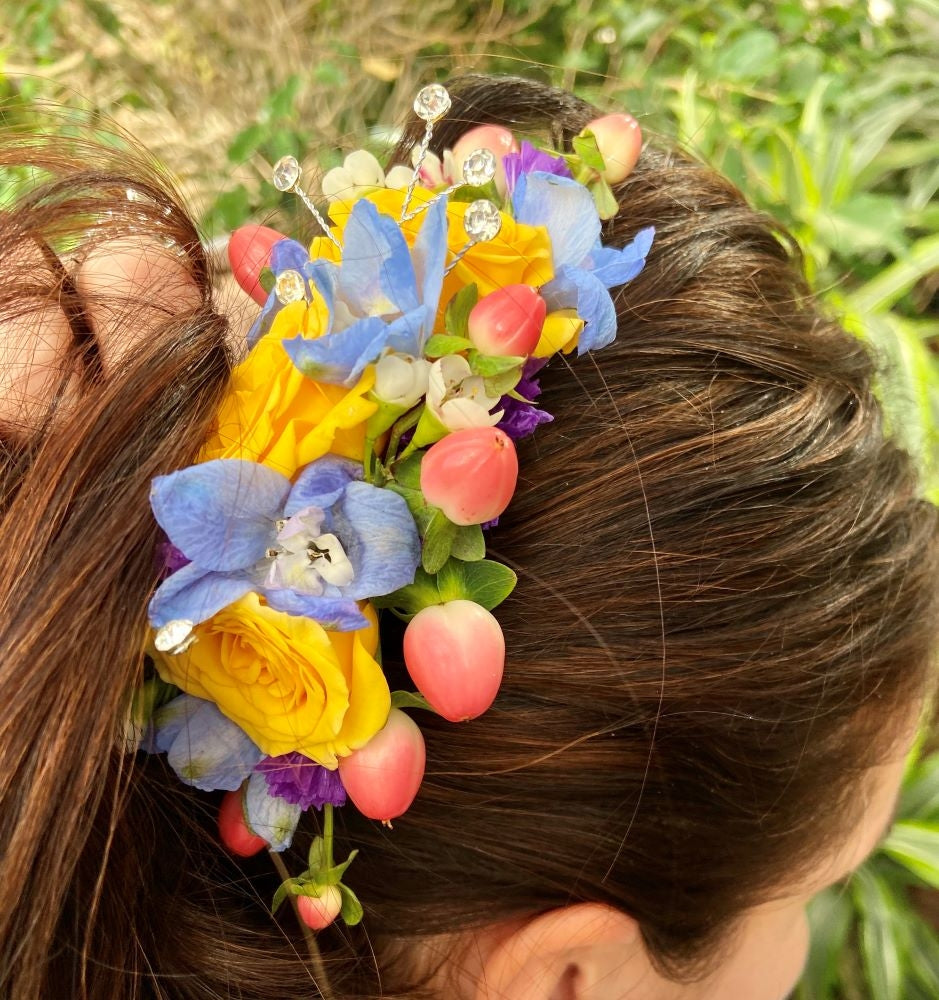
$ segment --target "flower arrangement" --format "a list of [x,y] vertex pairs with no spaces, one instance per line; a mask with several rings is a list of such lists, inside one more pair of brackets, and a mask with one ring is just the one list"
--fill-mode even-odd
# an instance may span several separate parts
[[[218,819],[221,841],[236,855],[287,849],[305,810],[323,810],[322,834],[313,840],[306,872],[285,880],[273,902],[296,896],[300,917],[313,928],[362,919],[362,905],[342,879],[354,855],[339,865],[333,858],[333,809],[350,803],[367,817],[387,823],[406,812],[421,786],[425,760],[423,737],[408,709],[430,710],[455,723],[485,713],[496,697],[505,666],[505,641],[493,611],[515,587],[512,570],[486,557],[486,534],[511,502],[519,473],[515,443],[552,419],[538,404],[540,370],[554,354],[600,350],[617,334],[611,290],[641,271],[654,234],[644,229],[622,250],[601,245],[601,220],[617,211],[610,186],[630,173],[642,142],[634,119],[616,114],[592,122],[565,155],[536,147],[498,126],[476,127],[440,158],[428,151],[433,128],[451,104],[446,89],[434,84],[419,92],[414,108],[427,127],[411,168],[384,170],[370,154],[358,150],[323,180],[328,222],[299,186],[300,166],[289,156],[275,166],[274,186],[298,193],[324,227],[310,247],[255,226],[235,233],[230,251],[236,278],[263,305],[211,436],[195,465],[154,480],[152,510],[167,538],[160,551],[166,571],[149,607],[154,675],[138,693],[135,708],[145,750],[164,754],[181,780],[199,789],[225,791]],[[416,691],[390,691],[381,665],[379,616],[391,612],[407,621],[402,652]]]

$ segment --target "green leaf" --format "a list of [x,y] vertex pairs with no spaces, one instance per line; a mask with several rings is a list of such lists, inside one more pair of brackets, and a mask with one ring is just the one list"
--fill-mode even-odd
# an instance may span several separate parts
[[852,893],[861,915],[859,938],[862,958],[872,996],[880,1000],[903,1000],[903,962],[902,949],[897,930],[897,922],[904,911],[891,888],[869,863],[858,870],[852,878]]
[[414,582],[388,595],[371,598],[371,603],[380,608],[397,609],[406,616],[412,616],[424,608],[442,603],[435,577],[428,574],[419,566],[416,571]]
[[269,294],[274,290],[276,279],[274,274],[269,266],[265,266],[260,272],[258,280],[262,288]]
[[589,185],[599,217],[604,220],[608,220],[614,217],[619,209],[619,204],[608,182],[601,178]]
[[894,826],[882,847],[883,852],[931,887],[939,889],[939,822],[932,823],[909,821],[899,821]]
[[601,173],[605,170],[605,161],[600,151],[594,134],[588,129],[584,129],[581,133],[573,138],[572,146],[576,154],[585,165]]
[[817,895],[809,904],[808,914],[811,931],[810,938],[810,951],[800,984],[801,995],[807,1000],[837,1000],[840,974],[838,961],[845,948],[849,932],[854,921],[854,915],[850,900],[841,887],[836,886]]
[[424,350],[425,356],[437,358],[446,356],[473,348],[473,342],[466,337],[446,334],[435,334],[428,340]]
[[341,883],[338,887],[342,897],[341,917],[344,923],[348,926],[354,926],[361,922],[364,913],[363,908],[356,894],[349,888]]
[[901,797],[899,813],[901,819],[922,820],[939,822],[939,752],[935,752],[920,760],[905,779]]
[[446,329],[449,335],[466,338],[468,334],[468,317],[478,300],[478,289],[475,283],[464,287],[451,299],[446,308],[445,319]]
[[917,282],[928,274],[939,270],[939,234],[918,239],[901,259],[882,271],[851,295],[851,305],[860,315],[887,310]]
[[420,491],[420,472],[423,453],[415,453],[396,465],[394,475],[395,481],[403,487],[413,491]]
[[513,390],[520,380],[522,375],[522,367],[510,369],[500,374],[487,377],[484,380],[487,395],[491,398],[498,397],[509,393]]
[[728,45],[721,48],[715,64],[715,75],[731,80],[740,80],[765,78],[774,72],[779,53],[779,42],[772,32],[761,29],[753,29],[742,34]]
[[502,375],[508,372],[517,370],[520,375],[521,367],[526,361],[526,357],[516,356],[493,356],[485,355],[477,351],[472,351],[468,358],[471,371],[475,374],[485,378]]
[[332,867],[322,872],[321,877],[322,881],[327,885],[339,885],[343,875],[352,863],[359,852],[357,848],[351,852],[345,861]]
[[441,598],[444,602],[461,599],[470,600],[489,610],[494,608],[509,596],[516,583],[516,574],[509,568],[499,563],[489,560],[465,562],[451,558],[441,569],[437,576],[437,585]]
[[448,561],[457,530],[457,526],[452,522],[439,509],[433,514],[423,539],[422,558],[422,566],[427,573],[433,575]]
[[418,709],[434,711],[424,696],[417,692],[412,692],[399,690],[391,693],[391,702],[392,708],[405,709]]
[[480,525],[470,525],[468,526],[459,526],[452,545],[451,554],[456,559],[472,562],[484,559],[486,548],[484,535]]
[[312,842],[308,854],[308,869],[312,872],[318,872],[324,865],[326,860],[325,845],[325,839],[321,836],[316,836]]
[[227,159],[234,164],[242,164],[257,150],[266,137],[267,133],[265,126],[258,124],[253,124],[240,131],[231,142],[227,151]]
[[271,911],[272,915],[275,914],[288,895],[287,882],[281,884],[275,892],[271,905]]

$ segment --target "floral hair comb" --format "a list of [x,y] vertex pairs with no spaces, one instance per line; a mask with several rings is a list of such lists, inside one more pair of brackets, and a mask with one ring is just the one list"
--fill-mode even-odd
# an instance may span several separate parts
[[[329,221],[302,189],[300,164],[288,156],[274,166],[274,186],[298,194],[323,228],[309,248],[258,226],[235,234],[230,252],[237,276],[263,306],[210,436],[194,465],[153,481],[152,509],[167,538],[159,552],[165,575],[150,604],[152,674],[135,697],[133,717],[144,750],[164,754],[182,781],[199,789],[225,791],[219,815],[220,840],[236,855],[287,849],[303,812],[322,809],[321,835],[313,839],[307,871],[283,881],[273,905],[292,895],[303,922],[320,929],[340,915],[348,925],[360,921],[363,907],[343,879],[352,857],[337,865],[333,857],[333,809],[350,803],[367,817],[388,823],[409,809],[424,776],[425,752],[420,729],[405,709],[432,710],[453,723],[476,718],[493,703],[504,671],[505,643],[493,610],[513,590],[515,574],[486,556],[486,534],[511,501],[519,471],[515,443],[552,417],[537,406],[539,371],[553,354],[599,350],[616,337],[616,317],[610,291],[640,273],[653,239],[645,228],[622,250],[601,245],[600,223],[618,210],[610,186],[626,177],[639,155],[641,136],[633,118],[614,114],[592,122],[563,154],[534,147],[496,125],[473,128],[439,158],[428,150],[435,125],[451,107],[447,90],[436,83],[421,90],[413,107],[427,125],[410,168],[394,167],[386,174],[371,154],[357,150],[322,180]],[[381,666],[379,611],[407,620],[402,652],[416,691],[391,691]],[[258,280],[257,245],[269,262]]]

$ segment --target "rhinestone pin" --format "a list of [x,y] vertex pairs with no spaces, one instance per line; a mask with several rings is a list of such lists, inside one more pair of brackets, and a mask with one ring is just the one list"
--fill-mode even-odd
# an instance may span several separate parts
[[274,286],[275,295],[280,302],[285,305],[305,299],[306,295],[306,281],[301,273],[293,269],[283,270],[277,277]]
[[298,185],[301,175],[301,167],[296,158],[288,155],[278,160],[272,171],[272,181],[274,186],[278,191],[285,192],[294,190]]
[[156,631],[154,639],[154,645],[157,651],[177,655],[188,649],[191,645],[197,641],[193,631],[194,625],[192,621],[185,619],[178,619],[171,621]]
[[413,107],[417,116],[426,122],[435,122],[445,115],[451,106],[451,100],[447,89],[439,84],[431,84],[422,88],[416,96]]
[[463,219],[463,226],[468,236],[475,242],[479,242],[491,240],[499,233],[502,223],[501,215],[496,205],[487,199],[480,199],[471,203],[466,210]]
[[464,161],[462,167],[462,173],[463,179],[467,184],[475,186],[483,186],[493,179],[496,172],[497,164],[495,155],[488,149],[480,148],[470,153]]

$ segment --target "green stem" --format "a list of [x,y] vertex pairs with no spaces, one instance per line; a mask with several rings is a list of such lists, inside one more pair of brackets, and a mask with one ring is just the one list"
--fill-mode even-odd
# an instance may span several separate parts
[[333,849],[334,839],[334,817],[333,806],[327,802],[323,807],[324,817],[324,827],[323,834],[327,868],[332,868],[334,865]]
[[415,427],[420,418],[422,407],[416,407],[401,418],[392,426],[386,453],[385,465],[389,467],[396,459],[396,452],[403,434]]

